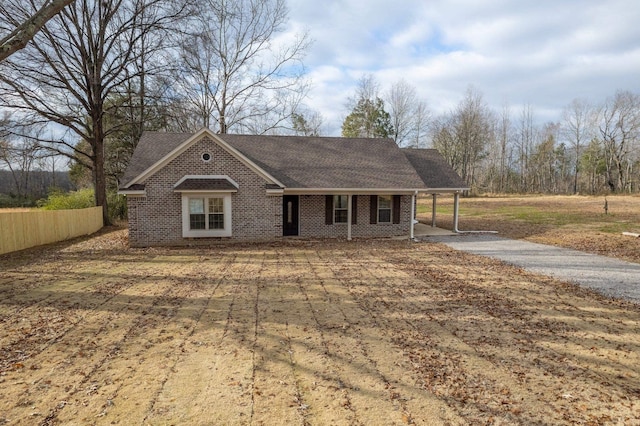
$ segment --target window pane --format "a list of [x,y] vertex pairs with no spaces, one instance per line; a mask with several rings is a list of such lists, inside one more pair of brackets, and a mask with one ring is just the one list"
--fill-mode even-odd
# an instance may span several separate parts
[[190,229],[193,230],[198,230],[205,229],[205,214],[190,214]]
[[391,210],[389,209],[380,209],[378,213],[378,222],[385,223],[391,222]]
[[334,223],[347,223],[348,213],[348,195],[334,195]]
[[220,214],[216,213],[217,214],[210,214],[209,217],[209,229],[224,229],[224,214]]
[[347,223],[347,219],[348,213],[346,209],[336,209],[335,212],[335,223]]
[[389,196],[379,196],[378,199],[378,208],[381,209],[390,209],[391,207],[391,197]]
[[223,213],[223,198],[211,198],[207,201],[209,201],[209,213]]
[[348,196],[346,195],[335,195],[334,198],[334,208],[337,209],[347,209],[348,201]]
[[189,200],[189,210],[190,214],[203,214],[205,213],[204,208],[204,199],[200,198],[192,198],[190,199]]

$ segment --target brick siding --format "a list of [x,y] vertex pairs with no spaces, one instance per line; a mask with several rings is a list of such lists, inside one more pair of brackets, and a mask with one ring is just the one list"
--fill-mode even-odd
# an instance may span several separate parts
[[[409,235],[410,231],[409,225],[411,221],[411,196],[401,196],[401,216],[399,224],[388,223],[370,224],[370,195],[358,195],[357,200],[357,223],[352,225],[352,237],[384,237]],[[327,225],[325,221],[325,196],[307,195],[300,195],[300,236],[314,238],[347,238],[347,224],[343,223]]]
[[[174,191],[173,187],[184,175],[227,175],[239,185],[238,192],[232,194],[232,238],[240,241],[259,240],[271,240],[282,236],[282,198],[277,196],[267,196],[265,186],[266,182],[240,161],[230,154],[209,138],[203,138],[145,181],[146,197],[128,197],[129,219],[129,237],[131,246],[184,245],[207,245],[226,238],[215,237],[207,238],[182,238],[182,194]],[[211,162],[204,162],[201,157],[206,151],[212,155]]]

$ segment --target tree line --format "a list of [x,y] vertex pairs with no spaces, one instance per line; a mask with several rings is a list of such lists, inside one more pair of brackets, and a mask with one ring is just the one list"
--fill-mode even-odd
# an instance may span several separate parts
[[506,105],[500,112],[489,108],[478,90],[470,88],[454,110],[435,119],[431,125],[432,146],[439,150],[462,177],[478,192],[560,193],[567,194],[631,193],[640,190],[640,94],[620,90],[598,104],[592,104],[584,99],[575,99],[565,106],[558,121],[537,124],[535,112],[530,105],[524,105],[520,111],[514,111]]

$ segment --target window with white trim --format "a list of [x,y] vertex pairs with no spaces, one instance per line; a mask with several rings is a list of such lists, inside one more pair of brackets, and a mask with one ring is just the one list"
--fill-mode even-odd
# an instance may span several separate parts
[[214,198],[208,198],[208,229],[224,229],[224,198],[220,197]]
[[392,196],[380,195],[378,198],[378,223],[391,223],[392,215]]
[[334,195],[334,201],[333,205],[334,209],[334,223],[348,223],[348,195]]
[[183,194],[182,199],[183,209],[183,237],[216,237],[231,236],[231,194]]

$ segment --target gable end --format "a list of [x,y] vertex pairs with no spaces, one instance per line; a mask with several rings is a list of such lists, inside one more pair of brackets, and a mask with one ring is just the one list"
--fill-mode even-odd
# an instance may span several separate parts
[[278,185],[283,188],[285,186],[271,175],[240,152],[227,143],[217,135],[213,133],[208,129],[204,128],[190,137],[180,144],[170,152],[133,179],[124,186],[125,189],[133,185],[142,183],[162,169],[169,163],[184,152],[191,146],[205,138],[208,138],[241,162],[268,183]]

